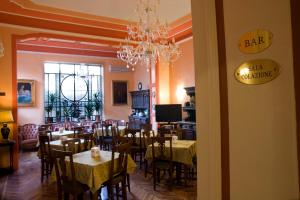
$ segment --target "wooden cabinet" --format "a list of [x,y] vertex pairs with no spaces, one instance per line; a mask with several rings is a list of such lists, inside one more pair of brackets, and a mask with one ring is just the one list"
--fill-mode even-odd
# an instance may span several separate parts
[[143,124],[149,123],[150,115],[150,90],[141,90],[139,91],[132,91],[130,92],[132,100],[132,104],[131,107],[133,112],[132,113],[130,117],[129,115],[129,123],[131,126],[131,128],[140,129],[140,126]]
[[185,121],[194,122],[196,121],[196,117],[195,102],[196,104],[195,99],[195,87],[185,87],[187,88],[183,88],[185,89],[187,94],[189,97],[189,101],[185,103],[185,106],[183,107],[183,111],[187,113],[187,118],[185,118]]
[[131,108],[134,109],[142,110],[149,109],[150,103],[150,98],[149,94],[150,94],[149,90],[143,90],[139,91],[132,91],[130,92],[132,100],[132,104]]
[[187,113],[187,117],[183,120],[185,121],[178,122],[179,127],[180,127],[184,130],[185,136],[184,134],[184,139],[190,139],[195,140],[196,138],[196,114],[195,103],[196,105],[195,96],[195,87],[187,87],[183,89],[185,89],[187,94],[189,97],[189,101],[185,103],[184,108],[183,106],[183,111]]

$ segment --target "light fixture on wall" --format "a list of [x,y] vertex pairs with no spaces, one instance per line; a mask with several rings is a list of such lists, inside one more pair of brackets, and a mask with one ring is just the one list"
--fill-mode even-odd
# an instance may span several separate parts
[[139,20],[138,23],[132,24],[127,26],[128,35],[125,40],[125,44],[120,45],[120,49],[117,53],[118,57],[122,60],[127,63],[127,68],[129,68],[129,65],[134,66],[141,60],[149,69],[150,63],[156,63],[158,58],[160,58],[166,62],[174,62],[180,57],[181,53],[178,46],[175,42],[174,38],[169,42],[169,29],[168,24],[161,24],[158,17],[157,12],[157,8],[159,5],[159,0],[140,0],[137,6],[136,12],[137,12]]
[[2,41],[0,38],[0,58],[4,56],[4,46]]

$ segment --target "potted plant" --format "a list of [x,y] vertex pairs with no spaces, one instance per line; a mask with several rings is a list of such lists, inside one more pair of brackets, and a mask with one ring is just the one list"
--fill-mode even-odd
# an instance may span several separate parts
[[60,110],[56,110],[56,122],[59,122],[57,123],[61,122],[61,114]]
[[102,94],[101,92],[96,92],[98,93],[94,93],[94,100],[93,98],[95,110],[97,114],[96,117],[96,121],[100,121],[100,118],[102,118],[103,105],[103,101]]
[[63,102],[63,113],[65,118],[65,122],[68,122],[69,120],[70,114],[71,116],[71,111],[69,105],[68,107],[68,102],[69,101],[65,100]]
[[88,101],[84,106],[84,108],[85,114],[88,120],[90,120],[92,115],[93,115],[94,109],[94,105],[92,101]]
[[48,123],[52,123],[53,122],[52,117],[52,112],[54,105],[54,103],[56,99],[56,94],[54,93],[50,93],[49,96],[48,105],[45,109],[48,114],[48,118],[47,121]]

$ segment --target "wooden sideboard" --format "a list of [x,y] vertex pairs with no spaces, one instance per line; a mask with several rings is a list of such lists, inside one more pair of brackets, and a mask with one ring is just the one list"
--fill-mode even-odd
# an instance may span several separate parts
[[150,119],[150,90],[140,90],[138,91],[132,91],[130,92],[132,100],[132,104],[131,106],[132,110],[132,114],[129,117],[129,123],[131,127],[132,128],[136,129],[140,129],[142,124],[144,124],[149,123]]

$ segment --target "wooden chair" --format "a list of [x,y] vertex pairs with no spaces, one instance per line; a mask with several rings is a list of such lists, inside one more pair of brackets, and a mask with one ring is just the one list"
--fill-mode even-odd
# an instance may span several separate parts
[[158,136],[163,137],[169,137],[173,134],[171,134],[172,129],[165,128],[161,128],[159,129],[158,130]]
[[79,135],[77,134],[83,134],[85,129],[85,127],[83,126],[76,126],[78,127],[73,127],[74,135],[73,133],[73,138],[75,138]]
[[93,145],[94,141],[94,137],[93,133],[85,133],[81,134],[78,134],[78,138],[81,139],[85,140],[84,141],[83,146],[83,151],[87,151],[91,149]]
[[95,145],[99,145],[101,148],[100,139],[101,139],[99,135],[98,137],[97,131],[102,128],[102,121],[99,121],[92,123],[92,128],[94,135]]
[[142,124],[141,126],[141,130],[142,129],[145,131],[151,131],[152,129],[152,124]]
[[[83,194],[84,192],[89,190],[88,186],[77,181],[75,176],[75,172],[73,160],[73,156],[72,152],[68,151],[64,151],[56,150],[52,149],[52,155],[55,168],[58,195],[58,199],[61,200],[62,198],[62,193],[64,193],[64,199],[69,199],[69,194],[73,195],[74,199],[83,198]],[[66,159],[67,157],[70,163],[68,166],[66,163]],[[67,177],[67,171],[70,171],[71,176]]]
[[43,124],[39,126],[38,129],[40,131],[44,131],[48,130],[51,131],[52,129],[52,124]]
[[103,121],[101,126],[102,132],[101,130],[100,140],[101,148],[105,150],[110,150],[112,148],[113,142],[113,136],[114,135],[110,136],[109,133],[111,129],[112,125],[109,120],[109,122],[107,122]]
[[46,132],[41,132],[39,135],[39,144],[40,142],[39,148],[41,163],[41,182],[43,182],[44,178],[45,175],[48,180],[48,175],[51,175],[51,171],[53,166],[52,163],[51,151],[50,146],[50,139]]
[[125,126],[126,127],[127,122],[124,121],[126,120],[117,120],[116,123],[116,127],[118,134],[120,132],[119,127],[120,126]]
[[[119,185],[121,182],[122,198],[123,200],[127,200],[126,186],[127,168],[127,164],[128,156],[130,152],[130,149],[131,143],[122,143],[124,144],[114,145],[112,148],[112,153],[109,172],[109,180],[103,185],[107,185],[108,191],[109,200],[113,200],[114,198],[113,188],[115,187],[116,188],[116,192],[117,198],[118,200],[119,194]],[[116,155],[114,155],[118,152],[119,154],[117,160],[118,161],[115,161]]]
[[142,137],[141,130],[137,129],[125,129],[124,134],[124,136],[130,138],[131,142],[132,140],[131,151],[131,155],[135,162],[136,160],[137,162],[137,156],[139,156],[140,168],[141,169],[143,160],[142,162],[143,157],[142,152],[142,146],[141,148],[142,142]]
[[[152,140],[153,134],[152,136],[150,131],[145,131],[141,134],[143,134],[142,147],[142,151],[144,155],[145,155],[145,154],[147,150],[148,146],[152,144]],[[144,167],[145,179],[147,176],[148,171],[149,173],[148,168],[148,162],[145,158],[144,161]]]
[[[81,139],[79,138],[69,138],[66,140],[62,141],[63,149],[64,151],[68,151],[67,150],[72,152],[73,154],[81,152]],[[77,144],[77,152],[76,149],[76,142]]]
[[[157,136],[159,137],[152,137],[152,163],[153,183],[153,187],[155,191],[157,182],[160,182],[160,174],[161,170],[170,172],[169,173],[169,178],[170,186],[172,186],[173,167],[172,156],[172,137],[161,137]],[[166,147],[166,143],[168,140],[169,146],[170,147]],[[157,145],[159,146],[155,146],[155,143],[159,144]]]

